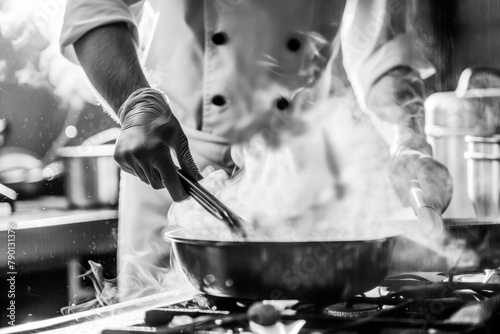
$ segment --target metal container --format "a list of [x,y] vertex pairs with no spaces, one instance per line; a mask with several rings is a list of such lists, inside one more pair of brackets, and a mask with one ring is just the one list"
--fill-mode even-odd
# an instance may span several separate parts
[[186,278],[199,290],[210,295],[243,299],[293,299],[331,302],[345,299],[350,296],[370,290],[379,284],[387,274],[395,241],[395,235],[366,240],[319,241],[309,242],[235,241],[222,241],[193,239],[189,237],[195,233],[187,228],[164,233],[164,237],[171,242],[177,265]]
[[119,182],[119,176],[120,170],[113,157],[114,145],[100,145],[94,146],[90,145],[86,146],[85,145],[73,147],[66,147],[59,150],[59,156],[63,158],[65,171],[65,177],[64,182],[65,194],[71,206],[78,208],[103,207],[113,207],[118,204]]
[[461,75],[456,92],[441,92],[430,95],[425,101],[426,117],[426,132],[428,140],[433,149],[434,158],[447,166],[453,179],[454,195],[449,207],[443,216],[449,218],[476,218],[476,212],[468,194],[467,186],[468,182],[467,164],[463,154],[467,151],[465,139],[466,136],[474,136],[489,137],[499,132],[500,116],[500,89],[495,88],[500,81],[494,78],[500,78],[500,73],[497,69],[475,67],[467,69]]
[[500,218],[500,135],[496,135],[489,137],[479,137],[467,136],[465,139],[467,143],[467,151],[464,156],[467,160],[467,184],[468,194],[474,206],[476,213],[479,218]]

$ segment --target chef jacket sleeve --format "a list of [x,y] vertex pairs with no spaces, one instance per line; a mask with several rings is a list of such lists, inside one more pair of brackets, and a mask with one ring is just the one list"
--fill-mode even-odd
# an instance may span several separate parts
[[341,35],[341,44],[345,69],[357,98],[362,108],[366,111],[370,111],[366,103],[367,98],[373,85],[377,80],[391,69],[402,66],[409,67],[420,73],[421,78],[424,79],[434,74],[435,70],[430,62],[424,57],[413,32],[407,31],[404,23],[407,5],[405,0],[348,0],[346,6],[342,20]]
[[67,0],[63,26],[60,39],[61,51],[65,57],[74,62],[78,63],[74,49],[73,44],[87,32],[100,26],[113,23],[122,22],[127,24],[131,32],[135,44],[138,45],[138,25],[142,12],[144,0]]

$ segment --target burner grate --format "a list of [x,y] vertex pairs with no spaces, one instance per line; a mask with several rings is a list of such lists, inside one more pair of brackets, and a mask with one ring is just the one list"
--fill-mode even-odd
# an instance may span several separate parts
[[[447,275],[435,273],[422,275],[413,273],[395,276],[385,279],[381,287],[361,295],[355,296],[344,302],[333,304],[328,306],[305,302],[298,302],[277,313],[277,318],[285,326],[304,319],[306,323],[299,332],[303,334],[320,333],[456,333],[486,333],[491,334],[500,332],[500,283],[497,270],[483,275],[477,272],[457,273]],[[250,331],[249,319],[254,319],[248,310],[256,308],[251,301],[238,301],[230,299],[207,297],[205,304],[191,303],[172,305],[147,311],[143,325],[119,330],[106,330],[104,334],[131,333],[143,333],[147,331],[154,331],[158,333],[194,333],[198,334],[220,332],[236,334]],[[185,323],[181,324],[174,319],[183,317]],[[476,277],[469,275],[479,275],[480,283]],[[268,305],[260,310],[270,309]]]

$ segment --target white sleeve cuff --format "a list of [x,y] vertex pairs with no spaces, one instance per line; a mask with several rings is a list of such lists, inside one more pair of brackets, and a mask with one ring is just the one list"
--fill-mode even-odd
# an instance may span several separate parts
[[385,73],[395,67],[406,66],[411,68],[419,72],[420,77],[424,79],[434,74],[435,70],[432,64],[424,57],[412,38],[409,34],[401,34],[386,42],[368,56],[357,66],[351,67],[350,79],[354,90],[358,98],[362,108],[366,108],[366,99],[369,95],[370,91],[376,80],[380,78]]
[[[95,28],[108,24],[119,22],[123,22],[127,24],[131,32],[135,44],[138,45],[138,31],[137,27],[141,12],[143,1],[124,1],[84,0],[68,0],[66,6],[66,10],[60,39],[61,51],[65,57],[75,63],[78,63],[74,50],[73,44],[86,33]],[[128,3],[134,3],[129,5]]]

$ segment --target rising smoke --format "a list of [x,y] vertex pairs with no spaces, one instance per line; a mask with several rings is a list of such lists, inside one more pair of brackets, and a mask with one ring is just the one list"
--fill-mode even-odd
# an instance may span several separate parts
[[19,84],[26,84],[36,87],[46,87],[59,97],[63,108],[80,111],[86,103],[95,103],[95,99],[85,82],[85,76],[81,68],[64,58],[60,52],[59,43],[59,37],[62,25],[65,4],[65,0],[29,0],[25,1],[4,0],[0,2],[0,32],[3,37],[9,40],[17,55],[23,58],[26,65],[15,73]]
[[[301,120],[302,130],[300,135],[284,132],[280,134],[282,146],[271,148],[257,135],[247,144],[242,144],[232,151],[242,169],[236,177],[231,178],[222,171],[206,170],[203,184],[212,192],[249,222],[248,229],[252,229],[253,238],[271,240],[323,240],[371,238],[390,233],[385,223],[399,205],[390,185],[386,170],[390,158],[386,145],[369,120],[357,107],[353,94],[343,97],[330,99],[309,111]],[[210,233],[212,227],[221,224],[204,212],[193,200],[172,205],[169,215],[169,223],[185,227],[193,227],[197,234]],[[198,235],[193,237],[207,237],[207,235]]]

